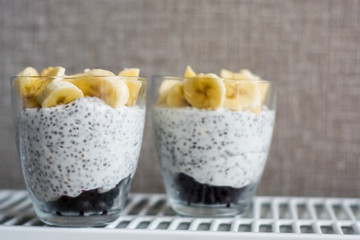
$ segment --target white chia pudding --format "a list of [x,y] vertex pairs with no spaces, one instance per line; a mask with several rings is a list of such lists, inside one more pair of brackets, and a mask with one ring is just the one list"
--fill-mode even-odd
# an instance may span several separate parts
[[182,174],[193,178],[196,182],[213,186],[225,186],[235,188],[240,188],[257,182],[261,176],[266,160],[270,145],[275,117],[275,111],[264,109],[258,114],[248,111],[233,111],[222,108],[214,111],[189,107],[177,108],[172,108],[161,106],[155,106],[153,110],[153,117],[155,133],[157,140],[157,146],[163,174],[166,176],[175,176],[175,174]]
[[112,108],[96,97],[83,97],[78,99],[71,103],[50,108],[28,108],[19,113],[18,122],[19,148],[21,152],[25,181],[38,200],[47,201],[56,200],[62,196],[75,197],[86,191],[96,189],[101,193],[106,192],[115,187],[121,180],[134,175],[140,150],[144,124],[145,110],[136,106],[130,107]]

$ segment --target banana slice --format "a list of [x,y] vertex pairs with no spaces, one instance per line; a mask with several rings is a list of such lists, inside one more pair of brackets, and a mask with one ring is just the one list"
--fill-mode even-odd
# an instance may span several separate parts
[[161,94],[159,96],[157,103],[157,105],[163,105],[165,104],[166,106],[167,102],[167,98],[171,90],[171,89],[172,88],[168,89]]
[[159,94],[160,96],[168,90],[170,89],[181,82],[180,80],[164,80],[160,86],[159,90]]
[[123,80],[116,76],[111,72],[106,70],[100,69],[94,69],[90,70],[75,78],[71,78],[66,80],[72,83],[80,89],[81,89],[85,96],[94,96],[99,98],[103,100],[107,104],[115,108],[121,107],[125,105],[129,98],[129,90],[126,84]]
[[37,70],[31,67],[27,67],[16,76],[18,76],[15,81],[14,84],[14,86],[18,87],[18,89],[22,96],[26,97],[35,95],[36,91],[36,85],[37,79],[32,77],[36,76],[35,77],[39,76]]
[[188,65],[186,68],[186,70],[184,74],[184,77],[190,78],[191,77],[195,77],[196,75],[196,74],[192,68],[190,68],[192,67]]
[[57,77],[61,78],[65,76],[65,68],[58,66],[54,67],[49,67],[45,69],[42,70],[41,76],[45,77],[43,78],[39,78],[37,85],[37,91],[36,95],[39,96],[41,93],[49,83],[56,79],[58,80]]
[[118,74],[119,76],[128,77],[138,77],[140,73],[140,69],[138,68],[125,68],[124,70],[119,72]]
[[45,68],[43,69],[41,73],[41,76],[45,76],[51,71],[55,68],[53,67],[49,66],[51,67]]
[[57,66],[58,67],[49,67],[45,69],[44,68],[41,74],[41,76],[52,77],[61,77],[65,76],[65,68]]
[[225,86],[223,81],[217,75],[213,74],[200,74],[195,77],[185,79],[184,84],[184,94],[186,99],[193,107],[200,108],[210,109],[214,110],[222,106],[224,102],[225,98]]
[[140,81],[130,79],[126,79],[124,80],[128,88],[129,93],[129,97],[126,106],[134,106],[136,103],[139,93],[140,89],[142,85],[142,82]]
[[166,102],[169,107],[180,107],[187,106],[188,104],[185,98],[184,93],[184,85],[183,83],[179,83],[172,87],[173,88],[169,89],[169,93],[167,95]]
[[39,76],[39,74],[35,68],[30,67],[26,67],[26,68],[17,74],[17,76]]
[[125,82],[129,90],[129,97],[128,101],[126,105],[129,106],[134,106],[136,103],[140,89],[142,85],[142,82],[137,80],[136,78],[129,78],[131,77],[138,77],[140,73],[140,69],[138,68],[125,68],[124,70],[119,72],[118,75],[124,77],[129,77],[127,78],[125,78]]
[[64,81],[55,80],[48,84],[43,91],[38,97],[38,102],[40,102],[42,107],[53,107],[62,104],[66,104],[71,102],[79,98],[84,96],[81,90],[71,83]]
[[221,69],[220,74],[221,77],[225,79],[232,79],[234,74],[233,72],[226,69]]
[[21,96],[22,102],[24,107],[27,108],[33,108],[38,107],[40,106],[37,101],[36,97],[38,89],[39,81],[38,74],[37,70],[31,67],[27,67],[16,76],[18,76],[14,82],[13,86],[17,88]]
[[223,107],[235,111],[244,110],[249,110],[254,112],[258,112],[261,107],[261,94],[259,85],[257,82],[247,81],[225,81],[226,93],[224,104]]

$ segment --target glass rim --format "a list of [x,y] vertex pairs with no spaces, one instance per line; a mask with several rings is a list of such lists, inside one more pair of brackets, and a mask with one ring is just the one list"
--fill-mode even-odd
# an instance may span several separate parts
[[[229,82],[233,81],[240,82],[248,82],[267,83],[274,84],[277,82],[273,80],[257,79],[246,79],[242,80],[240,79],[226,78],[218,77],[221,79],[226,82],[229,81]],[[176,76],[164,75],[152,75],[152,78],[161,78],[164,80],[182,80],[195,78],[197,76],[193,77]]]
[[28,76],[24,75],[26,76],[11,76],[10,79],[12,81],[16,80],[18,78],[29,78],[27,77],[38,79],[44,78],[45,79],[70,79],[89,78],[108,78],[125,79],[138,80],[144,82],[145,82],[149,79],[147,77],[143,76],[120,76],[115,75],[113,76],[74,76],[70,75],[60,76]]

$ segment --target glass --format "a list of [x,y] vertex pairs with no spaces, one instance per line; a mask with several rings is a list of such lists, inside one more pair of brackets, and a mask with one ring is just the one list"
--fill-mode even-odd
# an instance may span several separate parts
[[[126,77],[126,79],[141,84],[136,102],[130,105],[128,100],[127,106],[115,108],[104,102],[101,98],[112,101],[119,96],[112,95],[118,85],[109,85],[108,79],[113,82],[120,81],[124,77],[100,77],[87,77],[87,81],[93,83],[90,91],[100,97],[81,97],[67,104],[61,104],[51,107],[40,107],[34,96],[24,96],[16,85],[16,81],[22,80],[27,81],[28,77],[15,77],[11,79],[12,93],[13,117],[15,124],[17,145],[22,167],[25,182],[35,210],[40,220],[51,225],[73,227],[100,226],[113,221],[118,218],[124,206],[137,165],[142,141],[145,117],[146,87],[146,79],[141,77]],[[40,82],[36,87],[42,86],[53,81],[76,81],[78,77],[30,77]],[[64,101],[64,97],[59,97],[58,102]],[[63,96],[72,95],[70,91]]]
[[168,198],[171,206],[178,214],[199,217],[225,217],[243,213],[248,207],[254,196],[266,162],[271,141],[275,118],[275,82],[260,80],[241,80],[221,79],[226,84],[238,84],[239,90],[247,84],[254,84],[260,89],[264,89],[261,107],[255,111],[240,110],[236,111],[229,110],[222,107],[216,110],[200,109],[191,106],[177,107],[169,107],[159,104],[160,98],[158,93],[161,83],[166,80],[178,80],[183,81],[187,78],[154,76],[152,80],[152,115],[158,158],[160,162],[161,170]]

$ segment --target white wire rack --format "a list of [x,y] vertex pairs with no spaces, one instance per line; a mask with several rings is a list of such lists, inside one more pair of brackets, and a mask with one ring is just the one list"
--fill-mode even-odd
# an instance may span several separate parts
[[350,239],[360,239],[360,199],[340,198],[309,198],[287,197],[255,197],[251,207],[244,215],[231,218],[196,218],[182,217],[175,214],[167,203],[165,194],[131,194],[128,199],[122,215],[119,219],[103,228],[62,228],[50,227],[44,224],[36,217],[30,201],[25,191],[0,190],[0,239],[25,239],[49,239],[81,239],[86,237],[87,240],[98,239],[103,236],[107,239],[147,239],[152,236],[158,239],[185,239],[191,237],[196,237],[200,239],[222,239],[226,237],[230,239]]

